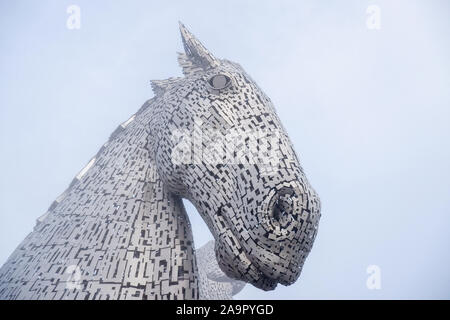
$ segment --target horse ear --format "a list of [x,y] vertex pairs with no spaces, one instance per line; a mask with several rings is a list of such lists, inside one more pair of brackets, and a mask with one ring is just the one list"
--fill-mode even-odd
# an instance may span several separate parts
[[207,70],[216,67],[220,64],[218,60],[206,49],[184,25],[180,21],[180,30],[184,48],[185,54],[179,54],[178,59],[180,65],[183,69],[183,73],[186,75],[190,75],[194,73],[203,70]]
[[204,70],[201,66],[199,66],[193,62],[193,60],[188,57],[185,53],[178,52],[178,62],[181,68],[184,75],[187,76],[193,75]]
[[153,91],[155,95],[161,95],[166,89],[169,83],[167,80],[151,80],[151,86]]
[[155,95],[160,95],[164,93],[169,86],[173,84],[177,81],[181,79],[181,78],[176,77],[178,78],[171,78],[164,80],[152,80],[150,81],[152,89]]

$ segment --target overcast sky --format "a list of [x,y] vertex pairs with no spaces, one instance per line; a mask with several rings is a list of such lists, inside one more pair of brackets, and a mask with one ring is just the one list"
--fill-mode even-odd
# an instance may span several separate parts
[[[450,298],[450,145],[450,21],[449,1],[360,1],[177,1],[41,1],[0,2],[0,200],[0,265],[33,228],[35,222],[108,138],[117,125],[129,118],[152,94],[148,81],[182,75],[176,60],[176,51],[182,50],[178,27],[179,19],[217,56],[239,62],[272,100],[294,144],[308,178],[321,197],[323,209],[318,236],[299,280],[293,285],[265,293],[249,285],[236,297],[242,299],[371,298]],[[188,205],[197,248],[212,238],[195,209]],[[67,29],[67,7],[74,4],[81,8],[81,29]],[[370,264],[381,269],[381,290],[369,290],[366,284]],[[380,10],[380,29],[368,29],[366,10],[371,4]]]

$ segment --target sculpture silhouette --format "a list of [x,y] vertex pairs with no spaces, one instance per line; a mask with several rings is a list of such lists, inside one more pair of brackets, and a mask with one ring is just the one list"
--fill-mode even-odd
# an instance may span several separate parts
[[297,157],[270,100],[237,63],[216,58],[180,23],[185,53],[178,54],[184,77],[151,82],[156,96],[147,101],[135,115],[118,127],[107,142],[76,177],[65,192],[53,203],[34,229],[11,255],[0,271],[0,299],[199,299],[199,283],[191,229],[181,198],[190,199],[215,237],[215,252],[219,266],[227,276],[250,283],[264,290],[274,289],[278,283],[289,286],[298,278],[305,259],[311,249],[317,230],[320,213],[319,198],[306,179]]

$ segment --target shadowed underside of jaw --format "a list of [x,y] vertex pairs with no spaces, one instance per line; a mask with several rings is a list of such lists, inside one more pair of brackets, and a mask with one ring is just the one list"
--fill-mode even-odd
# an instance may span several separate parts
[[[228,276],[235,279],[247,282],[251,284],[260,289],[267,291],[273,290],[277,287],[278,281],[270,278],[263,274],[257,267],[249,258],[247,252],[246,254],[244,250],[245,257],[245,261],[241,259],[237,261],[234,261],[234,265],[232,269],[226,268],[222,268],[222,271]],[[228,263],[222,261],[218,258],[219,267],[223,263]],[[239,251],[244,251],[240,246]]]
[[[224,273],[228,276],[235,279],[247,282],[262,290],[269,291],[275,289],[279,283],[286,286],[292,284],[299,276],[301,268],[293,261],[289,261],[289,270],[296,270],[294,277],[290,277],[291,281],[286,277],[280,276],[276,278],[268,274],[268,268],[260,268],[256,262],[255,254],[265,256],[269,255],[277,259],[282,259],[277,256],[260,247],[253,248],[251,254],[241,245],[239,237],[235,234],[230,226],[230,222],[225,213],[225,216],[220,208],[214,217],[223,217],[223,221],[227,225],[227,229],[231,232],[222,232],[217,235],[216,240],[216,255],[218,259],[219,265]],[[230,241],[233,242],[233,251],[243,253],[233,257],[229,257],[229,252],[224,252],[229,245]],[[233,263],[230,268],[229,263]]]

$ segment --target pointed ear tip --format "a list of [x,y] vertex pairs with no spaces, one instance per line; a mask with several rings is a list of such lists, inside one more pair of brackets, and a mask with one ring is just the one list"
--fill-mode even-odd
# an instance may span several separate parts
[[180,21],[179,22],[179,28],[182,33],[187,31],[187,29],[185,25]]

